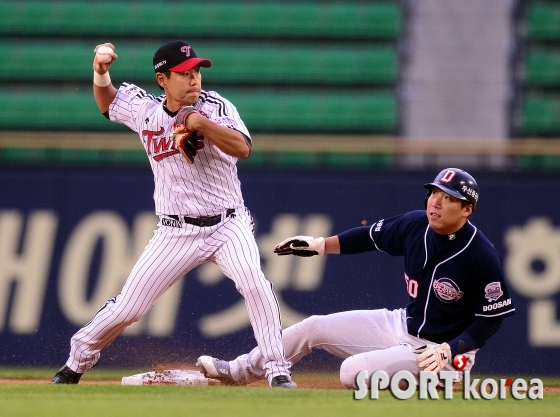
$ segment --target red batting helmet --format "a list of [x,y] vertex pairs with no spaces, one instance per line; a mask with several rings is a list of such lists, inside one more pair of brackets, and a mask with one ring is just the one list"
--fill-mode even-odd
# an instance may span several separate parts
[[478,201],[479,195],[478,185],[473,177],[465,171],[457,168],[446,168],[438,174],[432,183],[423,184],[423,188],[429,189],[425,199],[425,205],[427,208],[427,202],[428,198],[431,193],[432,188],[436,187],[442,190],[446,193],[454,197],[468,202],[472,204],[474,210]]

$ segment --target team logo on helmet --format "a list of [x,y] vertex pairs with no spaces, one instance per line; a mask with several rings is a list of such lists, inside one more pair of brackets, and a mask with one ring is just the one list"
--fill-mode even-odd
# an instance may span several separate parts
[[185,53],[187,57],[189,57],[191,52],[191,47],[188,45],[184,45],[186,46],[182,46],[180,50]]
[[456,174],[456,172],[452,170],[447,170],[441,178],[440,181],[446,183],[447,183],[451,182],[453,178]]
[[485,288],[485,298],[490,302],[492,302],[498,300],[503,294],[503,292],[501,288],[501,283],[499,282],[494,282],[487,284]]
[[464,292],[460,290],[459,286],[450,279],[445,277],[438,280],[434,281],[433,286],[434,291],[436,295],[439,300],[445,303],[449,303],[457,301],[464,296]]

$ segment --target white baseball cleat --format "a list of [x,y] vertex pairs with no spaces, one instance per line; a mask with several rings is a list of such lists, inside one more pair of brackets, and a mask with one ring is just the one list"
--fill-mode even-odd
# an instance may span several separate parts
[[217,379],[227,384],[236,384],[231,374],[230,369],[229,362],[208,356],[200,356],[197,360],[196,365],[200,368],[202,373],[207,377]]

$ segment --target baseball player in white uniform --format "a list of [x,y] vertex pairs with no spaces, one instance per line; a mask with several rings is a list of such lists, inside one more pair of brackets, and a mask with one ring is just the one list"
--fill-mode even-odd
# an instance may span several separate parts
[[[289,370],[292,364],[286,360],[282,342],[282,331],[279,305],[271,283],[265,279],[260,266],[260,256],[253,232],[252,216],[244,205],[235,161],[249,157],[253,140],[233,104],[216,92],[201,90],[201,67],[211,67],[209,59],[197,57],[191,46],[182,40],[162,44],[153,57],[156,81],[165,94],[155,97],[136,85],[123,83],[118,90],[111,84],[108,69],[119,58],[113,51],[107,64],[94,57],[94,98],[101,112],[112,121],[124,124],[137,133],[146,151],[154,175],[155,187],[154,196],[156,213],[160,219],[153,236],[135,265],[120,293],[106,302],[91,320],[72,337],[69,358],[53,378],[53,384],[77,384],[81,376],[99,361],[101,351],[116,339],[126,327],[140,319],[166,290],[192,269],[206,262],[216,263],[226,276],[233,280],[237,289],[244,298],[257,343],[263,355],[263,369],[271,387],[296,388]],[[189,159],[182,157],[175,142],[188,136],[194,139]],[[192,106],[184,124],[175,125],[176,115],[183,106]],[[113,44],[103,44],[115,50]]]
[[[279,255],[310,256],[332,254],[353,254],[365,252],[384,252],[393,256],[402,256],[404,260],[404,282],[409,298],[407,307],[390,311],[386,309],[348,311],[322,316],[312,316],[284,330],[284,340],[288,360],[296,363],[314,349],[322,349],[344,360],[340,368],[340,380],[345,387],[356,387],[356,374],[365,369],[371,374],[381,369],[391,376],[402,369],[417,376],[420,370],[438,372],[442,370],[454,370],[452,358],[461,353],[468,359],[464,371],[472,369],[477,351],[499,330],[503,319],[514,314],[515,309],[507,288],[500,258],[494,246],[469,220],[477,204],[479,195],[478,185],[471,175],[459,168],[448,168],[441,171],[433,182],[423,185],[428,190],[425,201],[426,210],[417,210],[377,221],[371,226],[358,227],[327,238],[304,236],[291,237],[276,245],[274,251]],[[198,358],[198,364],[206,375],[234,384],[246,384],[264,377],[261,349],[257,347],[231,361],[204,356]]]

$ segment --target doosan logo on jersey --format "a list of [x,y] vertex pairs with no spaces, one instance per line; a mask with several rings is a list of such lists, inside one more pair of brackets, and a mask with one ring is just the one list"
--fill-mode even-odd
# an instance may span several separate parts
[[496,301],[503,295],[503,292],[501,288],[501,283],[499,282],[494,282],[487,284],[485,288],[485,296],[486,298],[489,302]]
[[503,301],[492,304],[487,306],[483,306],[483,312],[494,310],[507,306],[511,304],[511,298],[507,298],[509,299]]

